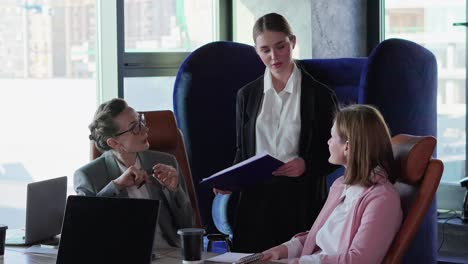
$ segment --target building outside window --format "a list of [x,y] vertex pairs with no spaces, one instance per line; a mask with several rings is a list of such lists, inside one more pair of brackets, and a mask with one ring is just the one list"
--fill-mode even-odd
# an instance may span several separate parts
[[218,1],[208,0],[187,1],[181,0],[123,0],[124,26],[119,29],[124,36],[124,48],[123,55],[124,59],[123,76],[123,96],[137,111],[166,110],[173,110],[172,100],[173,88],[177,71],[180,64],[189,53],[199,47],[209,42],[218,40],[218,25],[216,21]]
[[0,68],[0,109],[2,124],[0,140],[0,211],[2,222],[12,228],[24,227],[25,192],[27,183],[68,175],[69,193],[73,195],[72,186],[72,175],[74,170],[89,161],[89,132],[87,127],[96,108],[96,11],[95,0],[37,0],[33,1],[1,0],[0,5],[0,57],[2,64]]

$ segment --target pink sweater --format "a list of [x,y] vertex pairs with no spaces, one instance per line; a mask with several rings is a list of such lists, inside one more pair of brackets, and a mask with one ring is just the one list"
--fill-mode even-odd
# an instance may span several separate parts
[[[399,229],[402,219],[402,212],[399,194],[391,183],[386,180],[381,178],[378,183],[366,189],[356,200],[346,220],[346,224],[343,230],[341,237],[337,238],[338,248],[339,255],[320,255],[320,263],[357,263],[361,264],[370,263],[381,263],[395,235]],[[344,178],[340,177],[334,183],[330,189],[330,193],[324,206],[308,234],[297,237],[303,246],[301,256],[310,255],[319,249],[316,245],[316,237],[317,233],[333,211],[340,202],[340,197],[345,187]],[[307,258],[299,259],[299,262],[307,262]],[[291,258],[295,256],[287,256]]]

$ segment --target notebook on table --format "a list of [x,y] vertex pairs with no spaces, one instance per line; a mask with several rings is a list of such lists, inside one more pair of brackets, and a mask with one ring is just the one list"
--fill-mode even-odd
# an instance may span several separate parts
[[67,176],[27,184],[26,213],[25,225],[24,229],[7,229],[5,245],[28,245],[49,240],[60,233],[66,203],[67,183]]
[[262,253],[244,253],[228,252],[217,256],[206,259],[206,262],[223,263],[241,264],[258,263],[266,264],[267,263],[271,263],[271,261],[259,261],[262,259],[263,255]]
[[69,196],[67,200],[65,215],[63,221],[62,230],[57,259],[57,264],[68,263],[151,263],[153,244],[160,204],[158,200],[121,198]]

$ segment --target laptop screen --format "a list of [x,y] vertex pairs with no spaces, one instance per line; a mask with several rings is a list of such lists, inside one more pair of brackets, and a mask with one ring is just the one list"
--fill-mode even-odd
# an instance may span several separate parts
[[6,245],[27,245],[39,242],[55,243],[55,240],[49,240],[60,233],[65,209],[67,190],[67,176],[47,180],[34,182],[27,185],[27,195],[26,212],[25,229],[7,229]]
[[62,177],[36,182],[28,184],[27,191],[27,204],[26,215],[25,238],[25,243],[28,244],[34,243],[46,239],[48,239],[60,233],[61,229],[62,220],[64,216],[67,192],[67,177]]
[[159,200],[153,200],[75,196],[68,196],[58,254],[56,263],[150,263],[159,207]]

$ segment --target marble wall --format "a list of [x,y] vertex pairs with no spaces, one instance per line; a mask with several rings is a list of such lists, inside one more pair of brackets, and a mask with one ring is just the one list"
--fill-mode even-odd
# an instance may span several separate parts
[[319,58],[359,57],[366,56],[367,44],[367,19],[366,12],[367,0],[311,0],[312,28],[312,58]]

